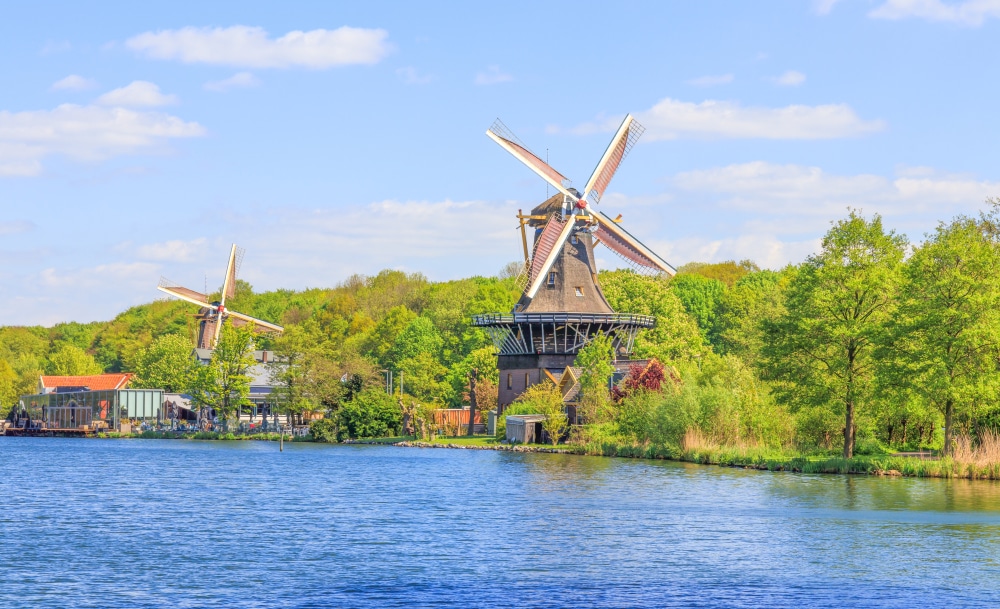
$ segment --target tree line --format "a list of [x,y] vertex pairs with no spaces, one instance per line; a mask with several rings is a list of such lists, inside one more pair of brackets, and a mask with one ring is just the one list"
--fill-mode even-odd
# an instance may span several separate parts
[[[692,432],[717,443],[794,447],[804,450],[841,450],[844,456],[881,449],[951,448],[956,433],[971,434],[1000,423],[997,395],[1000,384],[1000,224],[995,200],[979,217],[954,217],[916,243],[885,227],[881,218],[854,211],[831,225],[818,251],[801,263],[776,270],[759,269],[752,261],[687,264],[672,278],[649,278],[627,270],[601,271],[600,284],[614,310],[656,316],[658,325],[637,337],[635,357],[661,361],[666,372],[660,390],[607,393],[601,341],[584,351],[578,363],[587,371],[580,403],[595,424],[590,433],[679,444]],[[242,280],[231,307],[286,326],[283,336],[257,336],[257,349],[273,349],[284,363],[273,372],[280,406],[287,413],[323,412],[342,424],[335,433],[351,435],[400,432],[402,410],[429,407],[457,407],[470,402],[470,372],[477,375],[475,395],[481,407],[495,400],[497,378],[495,352],[485,333],[471,326],[471,315],[509,311],[521,293],[513,273],[433,283],[421,275],[387,270],[373,276],[354,276],[332,288],[257,293]],[[179,301],[157,301],[129,309],[108,322],[0,328],[0,404],[13,404],[20,395],[34,392],[39,374],[86,374],[104,371],[133,371],[133,385],[190,393],[197,402],[228,412],[245,399],[240,377],[253,362],[246,351],[248,329],[226,328],[222,335],[236,368],[227,368],[220,355],[211,366],[195,366],[190,354],[198,330],[192,307]],[[394,399],[385,395],[387,372],[392,370]],[[552,397],[532,395],[541,404]]]

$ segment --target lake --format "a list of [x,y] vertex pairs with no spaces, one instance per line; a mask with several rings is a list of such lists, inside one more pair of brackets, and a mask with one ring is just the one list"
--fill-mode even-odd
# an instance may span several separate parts
[[246,442],[0,438],[0,606],[5,607],[488,607],[869,607],[996,606],[1000,601],[1000,485],[994,482],[808,475],[621,459],[486,451],[305,444]]

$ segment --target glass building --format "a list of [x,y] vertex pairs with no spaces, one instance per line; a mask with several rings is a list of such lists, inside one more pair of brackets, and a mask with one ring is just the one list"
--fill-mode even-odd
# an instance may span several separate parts
[[75,429],[82,425],[102,427],[118,431],[122,422],[127,421],[152,424],[168,422],[164,406],[164,391],[160,389],[119,389],[91,391],[87,390],[58,392],[22,396],[20,405],[14,408],[19,411],[23,407],[27,416],[34,422],[43,422],[47,429]]

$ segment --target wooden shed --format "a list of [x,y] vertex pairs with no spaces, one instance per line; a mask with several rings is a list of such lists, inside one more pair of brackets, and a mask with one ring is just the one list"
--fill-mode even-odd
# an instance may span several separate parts
[[526,443],[541,443],[543,434],[542,423],[546,418],[546,415],[534,414],[526,415],[511,415],[506,417],[506,441],[528,444]]

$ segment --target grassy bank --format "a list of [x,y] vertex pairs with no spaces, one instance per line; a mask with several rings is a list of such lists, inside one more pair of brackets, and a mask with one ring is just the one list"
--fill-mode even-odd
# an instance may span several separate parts
[[1000,480],[1000,462],[985,462],[978,459],[963,460],[960,453],[956,458],[926,459],[888,454],[856,456],[850,459],[828,455],[809,455],[773,449],[728,447],[700,447],[686,448],[648,444],[643,445],[613,442],[576,445],[574,452],[581,454],[632,458],[659,459],[773,471],[786,471],[806,473],[852,474]]
[[[537,444],[517,445],[516,451],[556,452],[583,455],[675,461],[773,471],[785,471],[805,473],[848,474],[1000,480],[1000,463],[968,451],[957,450],[955,458],[928,459],[887,454],[856,456],[851,459],[821,454],[803,454],[788,450],[747,447],[692,446],[688,448],[648,443],[639,444],[615,441],[561,444],[557,446]],[[516,448],[498,441],[494,436],[437,437],[428,441],[420,441],[414,435],[354,440],[348,443],[365,444],[508,450]],[[129,436],[112,433],[100,434],[100,437],[127,437],[147,439],[239,440],[279,441],[278,433],[244,435],[219,432],[161,432],[147,431]],[[293,438],[286,435],[285,441],[314,442],[311,436]]]

